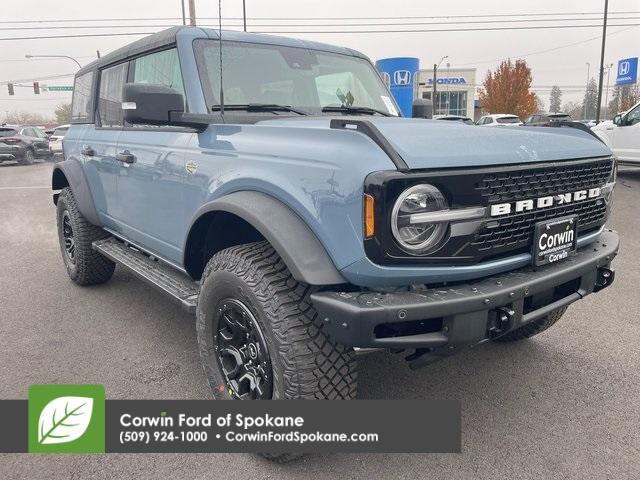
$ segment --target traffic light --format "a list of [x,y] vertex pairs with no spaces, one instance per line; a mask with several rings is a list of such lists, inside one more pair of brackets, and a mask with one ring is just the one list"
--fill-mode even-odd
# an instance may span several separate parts
[[33,86],[34,94],[40,94],[40,87],[39,82],[35,81],[34,83],[33,81]]
[[14,87],[13,83],[9,83],[7,84],[8,90],[8,95],[13,96],[14,94]]

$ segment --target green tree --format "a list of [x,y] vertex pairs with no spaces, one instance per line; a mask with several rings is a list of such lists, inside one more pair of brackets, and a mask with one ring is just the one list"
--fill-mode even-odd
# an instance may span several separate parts
[[583,109],[584,119],[594,119],[596,115],[597,105],[598,90],[598,86],[594,78],[591,78],[588,83],[583,102]]
[[550,106],[549,108],[550,112],[558,112],[561,110],[562,92],[558,86],[554,85],[551,90],[550,95]]
[[58,124],[69,124],[71,117],[71,103],[62,103],[57,106],[54,113]]

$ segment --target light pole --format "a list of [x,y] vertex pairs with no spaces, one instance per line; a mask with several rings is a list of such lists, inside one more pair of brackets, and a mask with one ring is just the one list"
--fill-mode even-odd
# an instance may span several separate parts
[[34,58],[65,58],[71,60],[77,64],[78,68],[82,68],[81,64],[74,58],[70,56],[62,55],[35,55],[27,54],[26,53],[25,58],[29,59]]
[[434,64],[433,81],[433,91],[432,95],[433,111],[434,115],[437,114],[437,101],[436,97],[437,89],[437,70],[442,62],[449,57],[447,56],[443,56],[438,64]]
[[246,14],[246,4],[245,0],[243,0],[243,28],[245,33],[247,31]]
[[602,41],[600,63],[599,75],[598,90],[596,110],[596,123],[600,122],[601,103],[602,97],[604,66],[605,49],[606,41],[607,22],[608,12],[608,1],[610,0],[605,0],[604,5],[603,24]]
[[[590,67],[590,63],[586,61],[587,69],[587,75],[585,87],[585,100],[588,91],[589,79]],[[587,120],[586,115],[586,110],[587,106],[586,101],[584,101],[583,110],[583,119]]]
[[608,99],[609,87],[610,75],[610,71],[613,66],[613,62],[606,67],[607,69],[607,83],[605,95],[605,111],[604,118],[606,119],[608,116]]

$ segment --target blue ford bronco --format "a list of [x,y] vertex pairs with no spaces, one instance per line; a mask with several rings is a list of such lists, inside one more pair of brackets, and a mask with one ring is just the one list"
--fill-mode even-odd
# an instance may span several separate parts
[[72,123],[63,142],[64,160],[54,166],[52,183],[61,251],[68,275],[79,286],[109,281],[117,263],[195,313],[200,356],[215,399],[350,399],[356,397],[356,353],[370,349],[384,349],[403,354],[413,369],[487,341],[513,341],[528,338],[552,326],[573,302],[609,286],[615,277],[610,265],[618,249],[618,234],[606,228],[617,170],[611,151],[591,134],[574,128],[533,128],[485,129],[421,118],[404,118],[371,62],[358,51],[308,41],[194,27],[175,27],[139,40],[82,68],[76,75],[72,106]]

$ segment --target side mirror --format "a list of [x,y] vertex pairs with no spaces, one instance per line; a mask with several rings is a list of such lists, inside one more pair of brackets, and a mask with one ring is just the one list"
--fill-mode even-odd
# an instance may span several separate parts
[[620,114],[616,114],[613,119],[613,123],[618,126],[623,126],[623,116]]
[[417,99],[413,101],[412,110],[412,118],[418,118],[433,119],[433,105],[431,101],[426,99]]
[[124,111],[124,118],[128,123],[135,124],[158,125],[172,125],[172,119],[184,113],[184,97],[174,89],[161,85],[126,83],[124,86],[122,107]]

